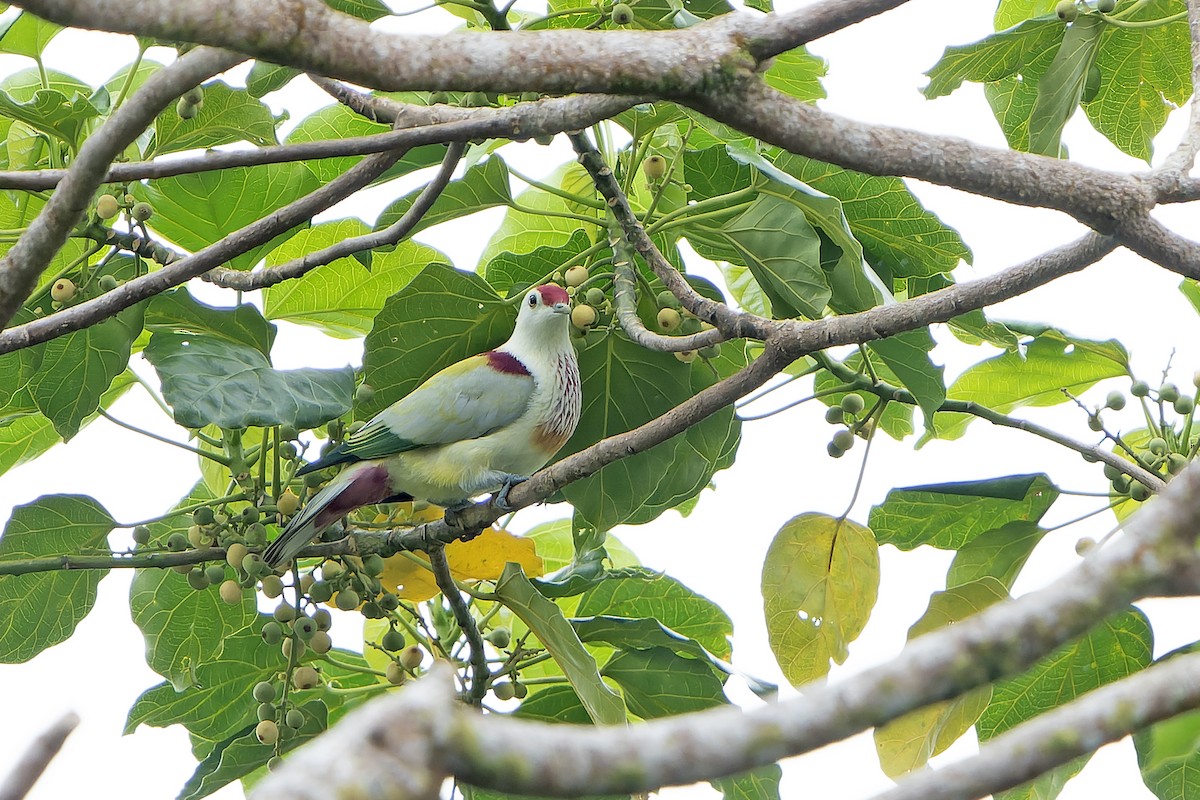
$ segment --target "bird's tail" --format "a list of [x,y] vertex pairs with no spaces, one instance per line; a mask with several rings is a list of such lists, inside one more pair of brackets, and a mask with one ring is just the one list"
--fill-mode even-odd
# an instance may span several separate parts
[[378,463],[362,462],[345,470],[313,497],[297,515],[290,520],[282,532],[263,553],[264,561],[274,569],[284,566],[334,522],[351,511],[364,505],[382,502],[393,495],[387,470]]

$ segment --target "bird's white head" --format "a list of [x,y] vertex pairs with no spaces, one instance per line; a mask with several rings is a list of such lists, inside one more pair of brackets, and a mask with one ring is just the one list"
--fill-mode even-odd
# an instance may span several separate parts
[[526,346],[557,350],[569,345],[569,321],[571,308],[568,293],[562,288],[553,284],[545,284],[528,290],[522,298],[514,332],[509,345]]

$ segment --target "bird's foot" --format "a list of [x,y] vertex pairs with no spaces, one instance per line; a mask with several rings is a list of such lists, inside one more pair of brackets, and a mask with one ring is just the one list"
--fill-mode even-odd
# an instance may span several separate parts
[[462,502],[445,508],[443,518],[446,523],[452,527],[462,529],[464,526],[461,517],[462,512],[473,505],[468,499]]
[[494,495],[493,502],[496,508],[506,513],[515,511],[516,509],[508,503],[508,495],[512,488],[518,484],[528,480],[529,476],[525,476],[510,474],[504,477],[504,483],[498,492]]

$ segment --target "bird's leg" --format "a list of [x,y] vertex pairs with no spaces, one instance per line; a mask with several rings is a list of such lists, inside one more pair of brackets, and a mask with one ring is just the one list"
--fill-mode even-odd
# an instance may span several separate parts
[[524,476],[512,474],[504,475],[504,482],[501,488],[493,497],[493,503],[500,511],[507,513],[517,510],[508,503],[508,495],[512,488],[518,484],[528,480],[529,476]]

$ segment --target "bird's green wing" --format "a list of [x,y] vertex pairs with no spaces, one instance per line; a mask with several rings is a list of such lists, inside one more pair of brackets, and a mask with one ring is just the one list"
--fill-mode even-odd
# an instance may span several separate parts
[[381,412],[357,432],[346,439],[343,453],[359,459],[381,458],[420,447],[477,438],[514,422],[526,411],[536,383],[518,360],[505,354],[485,353],[456,363],[435,374],[408,395]]

